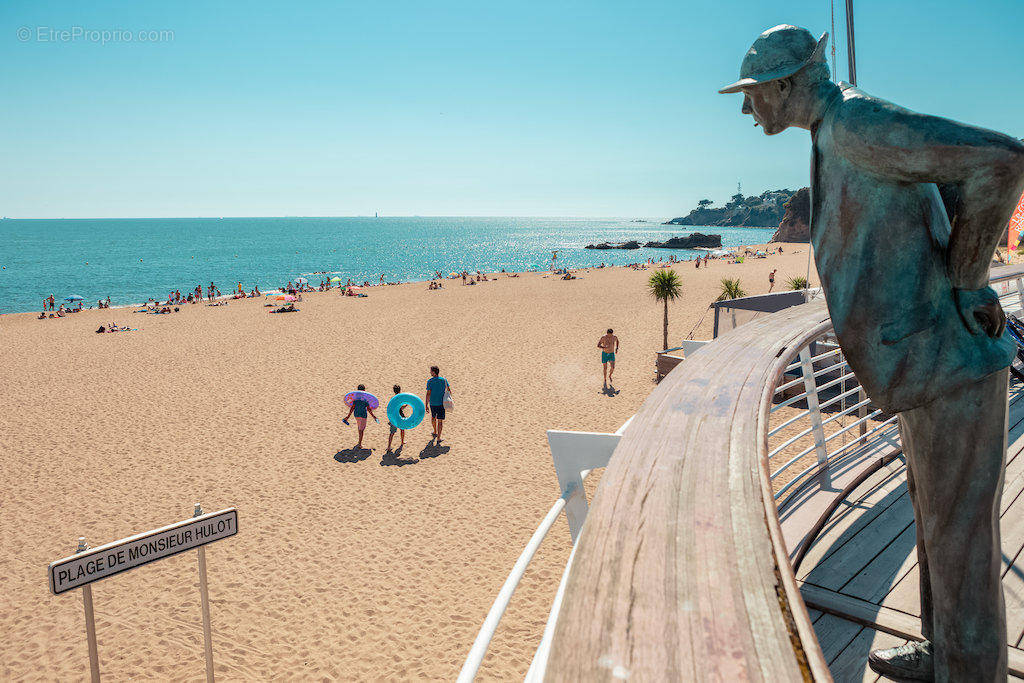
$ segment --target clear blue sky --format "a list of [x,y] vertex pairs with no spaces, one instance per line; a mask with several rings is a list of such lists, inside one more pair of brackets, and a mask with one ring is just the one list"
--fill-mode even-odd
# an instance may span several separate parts
[[[21,217],[361,215],[501,215],[676,216],[705,196],[721,202],[742,182],[745,195],[808,183],[808,133],[796,129],[768,139],[739,113],[740,95],[718,96],[716,88],[735,79],[743,53],[762,30],[782,22],[806,26],[816,34],[829,29],[829,2],[634,0],[424,2],[420,0],[275,2],[7,1],[0,4],[0,149],[0,215]],[[919,111],[940,114],[1024,137],[1024,62],[1020,50],[1024,11],[1023,0],[900,2],[857,0],[858,76],[862,88]],[[48,29],[172,31],[174,35],[158,42],[97,42],[84,37],[64,42]],[[839,77],[846,80],[843,20],[837,13]]]

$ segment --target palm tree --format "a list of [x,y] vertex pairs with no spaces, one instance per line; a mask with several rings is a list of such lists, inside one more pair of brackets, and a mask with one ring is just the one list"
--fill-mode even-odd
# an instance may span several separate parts
[[809,284],[807,278],[800,276],[793,276],[786,279],[786,286],[791,290],[800,290],[807,289]]
[[649,292],[656,300],[664,302],[663,337],[663,349],[668,349],[668,301],[680,298],[682,291],[682,284],[681,280],[675,271],[670,269],[663,269],[652,274],[648,283]]
[[734,299],[746,296],[746,292],[742,289],[739,278],[732,279],[730,278],[723,278],[721,281],[721,292],[716,301],[721,301],[729,299]]

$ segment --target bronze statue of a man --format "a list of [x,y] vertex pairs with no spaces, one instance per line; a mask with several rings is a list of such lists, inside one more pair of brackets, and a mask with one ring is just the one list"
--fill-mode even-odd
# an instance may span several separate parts
[[1008,367],[1016,349],[1004,335],[1005,318],[994,291],[987,285],[990,259],[1024,186],[1024,145],[1011,137],[946,119],[914,113],[851,86],[831,83],[824,53],[827,33],[817,40],[805,29],[782,24],[760,35],[743,59],[740,79],[719,92],[743,92],[743,110],[770,136],[792,126],[809,130],[812,137],[811,182],[811,242],[838,341],[871,401],[888,412],[898,413],[917,531],[923,642],[871,653],[871,668],[890,677],[920,680],[1005,680],[1007,640],[1002,592],[999,514],[1006,444]]

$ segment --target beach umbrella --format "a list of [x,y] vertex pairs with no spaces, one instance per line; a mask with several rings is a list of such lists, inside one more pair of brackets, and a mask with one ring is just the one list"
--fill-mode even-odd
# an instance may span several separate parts
[[308,282],[309,281],[305,278],[303,277],[299,277],[294,281],[298,284],[307,284]]
[[283,301],[296,301],[296,297],[292,295],[283,294],[285,295],[281,295],[273,296],[274,300]]
[[1024,193],[1022,195],[1016,209],[1009,222],[1008,242],[1007,244],[1010,251],[1019,252],[1022,235],[1024,235]]
[[73,302],[78,301],[83,301],[83,297],[78,295],[71,295],[67,297],[66,296],[65,301]]
[[330,278],[330,282],[341,282],[342,280],[342,278],[341,278],[337,276]]

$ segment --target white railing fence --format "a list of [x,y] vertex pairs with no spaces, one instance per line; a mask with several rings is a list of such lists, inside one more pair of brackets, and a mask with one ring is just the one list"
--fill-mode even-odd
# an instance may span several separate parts
[[627,426],[632,421],[632,417],[614,433],[579,432],[552,430],[547,431],[549,444],[561,494],[551,507],[532,536],[511,570],[476,637],[458,678],[459,683],[467,683],[473,681],[509,603],[529,564],[561,512],[565,511],[573,544],[573,550],[566,565],[541,641],[527,676],[542,676],[567,577],[575,551],[575,544],[587,514],[588,506],[584,489],[584,481],[594,469],[606,466]]
[[[899,446],[897,418],[873,407],[837,344],[832,330],[827,330],[793,352],[791,361],[774,390],[766,442],[775,498],[780,510],[801,498],[800,494],[815,486],[826,488],[830,486],[832,473],[839,467],[845,467],[873,454],[881,444],[893,449]],[[1024,308],[1024,276],[1013,273],[992,278],[991,282],[1007,315],[1019,314]]]

